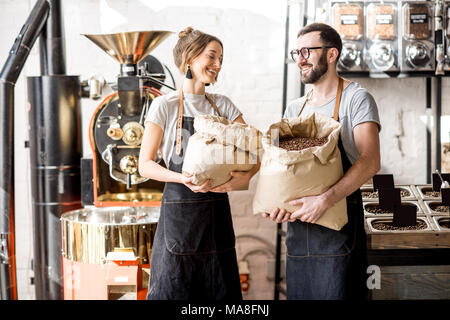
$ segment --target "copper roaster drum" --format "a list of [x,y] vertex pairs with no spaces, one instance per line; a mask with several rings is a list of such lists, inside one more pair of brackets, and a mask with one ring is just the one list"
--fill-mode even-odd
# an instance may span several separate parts
[[150,264],[150,259],[152,246],[160,211],[160,207],[106,207],[104,208],[87,208],[71,211],[63,214],[61,218],[62,238],[62,253],[63,257],[72,261],[93,264],[105,264],[108,252],[120,251],[122,249],[132,249],[136,257],[140,258],[140,264]]

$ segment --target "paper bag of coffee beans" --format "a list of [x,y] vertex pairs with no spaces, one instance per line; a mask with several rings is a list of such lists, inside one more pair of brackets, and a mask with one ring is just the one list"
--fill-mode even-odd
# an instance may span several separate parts
[[194,126],[195,132],[189,139],[182,168],[182,174],[189,177],[193,175],[193,184],[198,185],[202,185],[208,178],[212,180],[212,187],[218,186],[227,182],[232,178],[230,174],[231,171],[249,171],[258,163],[258,153],[262,151],[261,136],[261,132],[252,126],[239,123],[235,123],[225,118],[211,115],[202,115],[194,118]]
[[[308,116],[284,119],[270,126],[268,131],[262,139],[263,153],[261,161],[261,166],[253,202],[253,213],[258,214],[266,212],[270,213],[275,208],[283,208],[289,212],[295,212],[301,205],[293,206],[289,204],[290,201],[301,197],[319,195],[323,193],[340,180],[343,175],[343,170],[340,151],[338,147],[338,142],[341,125],[330,117],[318,113],[314,113]],[[340,230],[347,222],[347,214],[346,199],[344,198],[326,211],[316,223],[325,227],[335,230]]]

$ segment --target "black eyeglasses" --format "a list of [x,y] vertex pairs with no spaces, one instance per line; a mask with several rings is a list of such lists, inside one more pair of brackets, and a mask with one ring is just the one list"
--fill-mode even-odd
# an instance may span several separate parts
[[325,48],[332,48],[334,47],[326,46],[321,46],[317,47],[304,47],[300,49],[295,49],[291,50],[290,55],[294,62],[296,62],[300,54],[303,58],[304,59],[308,59],[310,56],[310,50],[320,49]]

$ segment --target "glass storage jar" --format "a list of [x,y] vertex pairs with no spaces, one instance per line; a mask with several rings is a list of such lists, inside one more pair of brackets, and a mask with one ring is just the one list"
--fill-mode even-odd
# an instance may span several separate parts
[[431,36],[432,27],[431,26],[431,21],[432,17],[430,5],[422,3],[406,3],[403,8],[404,28],[403,36],[407,39],[412,40],[420,40],[429,39]]
[[360,4],[356,3],[335,3],[332,7],[332,22],[333,26],[341,36],[343,39],[354,40],[358,40],[362,38],[363,34],[363,8]]
[[368,38],[372,39],[389,40],[394,40],[396,36],[396,5],[389,3],[370,3],[367,7],[367,34]]

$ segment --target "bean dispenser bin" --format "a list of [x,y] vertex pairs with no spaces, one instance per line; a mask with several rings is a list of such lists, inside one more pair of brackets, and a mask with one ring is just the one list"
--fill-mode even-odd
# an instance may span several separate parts
[[394,71],[398,70],[397,21],[397,3],[385,1],[383,2],[378,1],[376,2],[370,2],[366,4],[366,60],[369,67],[370,71],[375,72]]
[[401,46],[401,69],[405,71],[420,71],[435,70],[434,31],[433,21],[434,11],[434,7],[427,1],[403,1],[400,15],[401,23],[401,41],[399,41]]
[[363,71],[365,68],[365,64],[363,59],[364,51],[364,26],[363,3],[361,2],[335,1],[331,3],[331,23],[341,36],[343,45],[340,58],[337,65],[338,71]]

